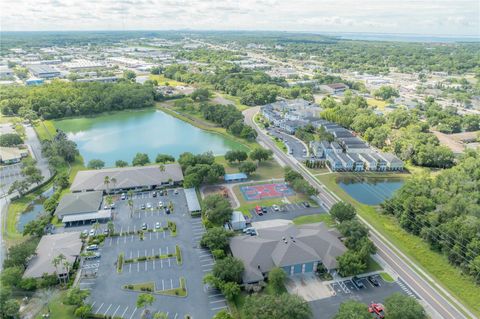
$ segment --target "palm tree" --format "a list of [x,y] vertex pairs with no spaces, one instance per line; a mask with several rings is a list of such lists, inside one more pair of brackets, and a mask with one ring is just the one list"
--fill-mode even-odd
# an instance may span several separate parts
[[61,261],[59,257],[60,256],[55,256],[57,257],[53,258],[52,263],[54,266],[56,270],[57,276],[59,278],[58,266],[61,262]]
[[[63,264],[65,267],[64,262],[65,260],[66,262],[66,257],[61,253],[56,257],[58,260],[58,264]],[[68,277],[68,274],[67,275]]]
[[109,176],[105,176],[104,179],[104,186],[105,184],[107,188],[106,191],[108,194],[109,192],[109,188],[110,180]]
[[128,199],[128,205],[130,209],[130,218],[133,218],[133,201],[132,199]]
[[67,260],[65,259],[63,262],[63,266],[65,267],[67,276],[65,281],[66,283],[69,279],[69,272],[71,268],[72,264]]
[[114,225],[112,221],[110,221],[107,223],[108,233],[109,231],[109,236],[112,236],[114,234],[115,228],[114,230]]
[[113,185],[113,189],[115,190],[116,189],[116,185],[117,181],[115,177],[113,177],[113,179],[112,177],[110,181]]

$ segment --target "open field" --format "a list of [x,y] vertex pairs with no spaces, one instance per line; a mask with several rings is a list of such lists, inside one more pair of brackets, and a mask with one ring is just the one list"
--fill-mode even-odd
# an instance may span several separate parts
[[52,121],[46,120],[42,121],[39,121],[34,124],[34,128],[37,134],[37,135],[41,141],[45,140],[50,139],[55,135],[56,131],[56,129]]
[[0,124],[4,124],[16,122],[17,121],[21,119],[18,117],[4,116],[6,115],[1,114],[1,111],[0,113]]
[[465,275],[457,268],[449,264],[446,257],[431,250],[428,245],[422,239],[407,232],[401,228],[397,221],[393,216],[389,216],[379,213],[375,207],[361,204],[349,196],[342,188],[337,185],[336,180],[338,174],[329,174],[315,177],[324,184],[344,201],[352,204],[357,210],[358,214],[362,217],[384,236],[428,273],[454,296],[465,303],[475,314],[480,315],[480,303],[478,303],[478,297],[480,294],[480,287],[475,285],[472,278]]
[[293,219],[293,223],[296,225],[300,225],[307,224],[323,222],[324,223],[328,226],[333,228],[336,224],[335,222],[329,214],[313,214],[315,215],[310,215],[297,217]]
[[375,99],[373,98],[367,98],[367,102],[369,106],[372,106],[378,108],[380,110],[384,110],[388,103],[384,101]]
[[[254,180],[264,180],[282,178],[284,177],[284,169],[274,160],[272,159],[267,161],[261,162],[258,166],[256,172],[252,173],[249,179]],[[235,163],[228,163],[224,158],[224,156],[216,156],[216,162],[223,165],[225,168],[226,173],[238,173],[239,169],[238,168],[239,164]]]
[[164,75],[156,75],[150,74],[149,77],[150,80],[156,80],[158,83],[158,85],[163,86],[167,85],[167,83],[171,86],[176,86],[185,85],[185,83],[181,82],[166,78]]

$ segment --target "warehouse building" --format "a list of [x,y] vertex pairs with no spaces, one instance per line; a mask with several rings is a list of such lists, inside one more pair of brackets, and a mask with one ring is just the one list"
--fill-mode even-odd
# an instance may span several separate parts
[[61,73],[53,67],[49,65],[41,64],[32,64],[27,66],[28,70],[36,77],[40,78],[47,79],[58,77],[59,77]]

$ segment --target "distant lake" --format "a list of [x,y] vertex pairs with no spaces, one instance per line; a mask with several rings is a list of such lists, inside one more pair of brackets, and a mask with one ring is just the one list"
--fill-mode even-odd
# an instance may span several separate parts
[[341,177],[337,179],[337,184],[347,193],[353,198],[359,202],[368,205],[379,205],[387,199],[391,198],[394,192],[400,188],[404,184],[404,180],[400,178],[365,178],[360,176],[356,178],[346,177]]
[[474,35],[432,35],[410,34],[379,33],[347,32],[341,32],[335,33],[331,32],[326,34],[335,36],[344,39],[354,40],[377,41],[409,42],[440,43],[468,42],[479,42],[478,36]]
[[99,115],[91,118],[76,118],[54,121],[55,127],[65,132],[69,139],[77,143],[80,152],[86,164],[92,159],[102,159],[107,167],[113,167],[116,160],[124,160],[130,163],[137,152],[147,153],[151,161],[155,160],[156,155],[160,153],[172,155],[177,158],[181,153],[190,152],[195,154],[210,151],[215,155],[224,155],[228,150],[237,149],[245,149],[245,147],[218,134],[208,132],[158,110],[150,109],[137,111],[125,111]]

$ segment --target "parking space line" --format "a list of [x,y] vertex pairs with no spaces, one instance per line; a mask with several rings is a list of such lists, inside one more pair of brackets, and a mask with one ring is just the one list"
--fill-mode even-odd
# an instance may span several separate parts
[[209,272],[213,269],[211,268],[207,269],[204,269],[203,272]]
[[137,309],[135,306],[134,312],[133,310],[132,314],[129,319],[132,319]]
[[170,258],[168,259],[169,269],[171,266],[171,259]]
[[111,303],[105,312],[104,315],[106,315],[106,314],[109,310],[111,308],[112,304]]
[[171,287],[172,290],[173,288],[173,279],[170,279]]
[[178,313],[176,313],[174,317],[174,319],[177,319]]
[[129,307],[127,306],[121,316],[123,318]]
[[212,301],[208,302],[211,304],[216,303],[223,302],[227,301],[225,299],[221,299],[221,300]]
[[165,290],[164,280],[162,278],[162,290]]
[[209,295],[208,298],[219,297],[217,296],[222,296],[224,295],[220,293],[220,294]]
[[137,272],[139,272],[139,267],[140,263],[137,263]]
[[104,304],[103,302],[97,310],[96,313],[98,313],[103,306]]
[[227,306],[223,306],[221,307],[211,308],[211,310],[216,310],[223,309],[227,308]]
[[91,304],[92,310],[93,308],[96,303],[96,301],[95,301]]
[[129,273],[131,273],[131,268],[132,264],[130,262],[129,264]]

